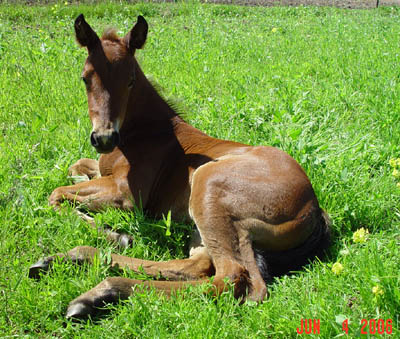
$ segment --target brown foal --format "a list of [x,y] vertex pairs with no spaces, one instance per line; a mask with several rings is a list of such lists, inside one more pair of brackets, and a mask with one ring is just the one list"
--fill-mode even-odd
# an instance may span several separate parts
[[[112,254],[111,266],[145,272],[154,277],[162,276],[165,280],[143,281],[117,277],[109,278],[71,302],[67,311],[67,317],[83,317],[94,314],[105,303],[127,298],[135,291],[134,285],[148,286],[168,295],[186,286],[204,283],[210,276],[215,294],[225,290],[229,280],[233,285],[236,298],[247,298],[260,302],[267,296],[266,282],[272,277],[301,267],[316,255],[320,255],[329,242],[329,219],[320,207],[309,179],[296,161],[278,148],[260,146],[256,147],[213,138],[186,123],[157,92],[145,76],[134,57],[135,50],[142,48],[146,40],[148,25],[144,18],[139,16],[136,24],[123,39],[109,30],[100,39],[81,15],[75,21],[76,37],[80,45],[86,47],[88,52],[82,75],[87,91],[89,114],[93,128],[90,138],[91,143],[101,155],[99,160],[81,159],[69,169],[72,175],[87,175],[91,180],[55,189],[49,199],[51,205],[57,207],[64,201],[79,202],[90,210],[99,211],[108,206],[129,210],[139,201],[148,214],[156,217],[171,210],[175,219],[192,219],[196,225],[188,259],[154,262]],[[58,257],[78,262],[90,262],[98,252],[95,247],[80,246],[68,252],[43,259],[30,268],[30,276],[35,277],[47,269],[53,260]],[[127,241],[111,232],[111,238],[123,242]]]

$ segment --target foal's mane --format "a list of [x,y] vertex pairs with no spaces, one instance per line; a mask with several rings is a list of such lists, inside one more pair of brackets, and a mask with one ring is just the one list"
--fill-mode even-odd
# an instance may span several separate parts
[[147,79],[156,91],[166,103],[167,103],[169,107],[173,109],[176,115],[184,121],[187,114],[184,105],[182,101],[174,97],[169,97],[165,95],[166,90],[156,81],[152,75],[146,76],[148,78]]
[[[177,99],[165,96],[165,91],[161,85],[156,82],[152,76],[147,76],[147,78],[153,87],[156,91],[162,98],[174,111],[176,115],[184,121],[185,121],[185,113],[183,113],[181,108],[182,104]],[[107,40],[112,42],[121,43],[122,39],[118,34],[116,28],[112,27],[107,27],[104,31],[101,38],[103,40]]]

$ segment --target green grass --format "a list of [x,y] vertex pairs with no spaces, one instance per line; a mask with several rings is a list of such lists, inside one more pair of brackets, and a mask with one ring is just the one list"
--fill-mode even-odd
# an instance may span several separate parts
[[[265,8],[203,5],[183,2],[175,4],[102,4],[95,6],[0,6],[0,221],[0,336],[55,337],[95,337],[256,338],[295,337],[302,318],[318,318],[321,322],[321,338],[342,335],[341,319],[349,318],[351,337],[360,335],[361,319],[393,319],[393,337],[399,336],[400,268],[400,191],[392,174],[388,159],[400,157],[400,71],[399,62],[400,10],[388,8],[368,11],[352,11],[329,8]],[[89,142],[90,125],[84,88],[80,76],[86,52],[76,46],[73,31],[73,20],[81,11],[98,32],[111,23],[124,33],[130,29],[138,14],[143,14],[151,25],[146,48],[136,54],[145,72],[159,83],[165,96],[174,99],[191,124],[213,136],[256,145],[272,145],[283,149],[299,161],[309,175],[321,204],[333,218],[334,244],[328,262],[315,263],[296,275],[279,279],[269,286],[271,296],[263,305],[245,304],[239,307],[230,292],[222,295],[216,303],[196,288],[167,301],[153,293],[140,295],[112,307],[108,316],[81,324],[66,322],[63,318],[68,302],[112,273],[100,261],[92,266],[79,267],[66,263],[57,263],[53,271],[38,282],[27,278],[28,267],[41,257],[82,245],[101,247],[104,255],[115,249],[66,207],[58,214],[48,207],[47,198],[55,187],[68,184],[67,167],[82,157],[98,157]],[[134,247],[124,251],[127,255],[154,260],[165,260],[184,256],[189,225],[173,224],[171,236],[166,236],[164,221],[147,219],[140,211],[126,213],[110,210],[96,218],[132,233],[135,239]],[[351,234],[362,226],[371,232],[366,243],[353,243]],[[345,269],[339,276],[331,271],[332,263],[339,261]],[[379,284],[384,294],[375,296],[371,289]],[[125,271],[126,276],[138,276]]]

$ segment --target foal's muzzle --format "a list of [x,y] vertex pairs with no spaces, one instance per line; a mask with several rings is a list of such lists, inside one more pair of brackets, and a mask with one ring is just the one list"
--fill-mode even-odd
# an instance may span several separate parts
[[102,134],[93,131],[90,136],[90,140],[93,147],[95,147],[96,151],[100,153],[110,153],[115,147],[119,145],[120,140],[120,136],[118,132],[114,131],[112,133]]

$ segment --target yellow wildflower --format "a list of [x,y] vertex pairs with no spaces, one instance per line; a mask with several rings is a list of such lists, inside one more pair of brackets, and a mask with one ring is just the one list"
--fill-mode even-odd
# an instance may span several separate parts
[[368,238],[369,233],[368,229],[364,229],[363,227],[353,233],[353,238],[352,236],[353,242],[358,243],[365,243]]
[[337,262],[333,264],[332,269],[331,269],[334,274],[336,275],[340,275],[344,269],[343,265],[341,263]]
[[271,30],[272,33],[276,33],[278,29],[275,27],[274,26]]
[[384,292],[381,286],[377,285],[372,288],[372,293],[376,296],[383,295],[384,293]]
[[400,188],[400,182],[395,185]]
[[400,176],[400,171],[399,170],[395,168],[392,173],[392,174],[395,178],[399,178]]

